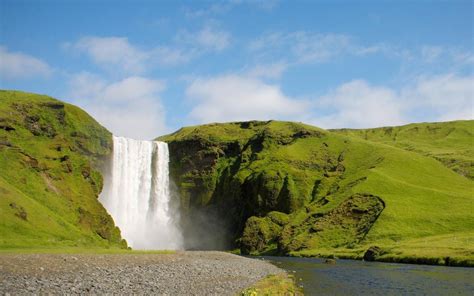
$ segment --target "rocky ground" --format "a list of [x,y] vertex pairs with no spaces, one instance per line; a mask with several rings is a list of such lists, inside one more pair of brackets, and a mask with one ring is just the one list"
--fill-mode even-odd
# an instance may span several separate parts
[[235,295],[240,291],[270,274],[278,274],[284,271],[271,264],[261,260],[247,258],[222,252],[206,251],[188,251],[171,254],[86,254],[75,255],[55,254],[0,254],[0,295],[37,294],[149,294],[174,295]]

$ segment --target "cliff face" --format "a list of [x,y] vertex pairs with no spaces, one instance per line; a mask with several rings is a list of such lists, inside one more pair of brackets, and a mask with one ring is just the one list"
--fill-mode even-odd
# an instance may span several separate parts
[[0,222],[0,247],[85,246],[115,246],[126,247],[126,243],[121,239],[119,230],[114,225],[113,221],[97,199],[102,187],[103,180],[98,170],[104,159],[112,151],[111,134],[83,111],[76,107],[45,96],[13,91],[0,91],[0,210],[2,218]]
[[[287,214],[296,211],[313,199],[311,193],[314,189],[314,183],[307,183],[308,178],[320,180],[325,170],[336,170],[337,160],[330,157],[324,148],[308,165],[318,167],[315,169],[307,168],[305,160],[291,159],[284,161],[274,154],[282,147],[291,147],[300,139],[318,139],[322,146],[325,131],[316,128],[299,124],[276,122],[248,122],[223,125],[211,125],[193,128],[185,128],[172,135],[160,138],[169,142],[171,167],[170,172],[178,187],[181,199],[184,228],[191,248],[215,248],[214,242],[225,242],[227,248],[241,234],[248,218],[252,216],[262,216],[272,211],[277,211]],[[200,239],[208,235],[209,239]]]
[[[456,174],[433,159],[419,154],[298,123],[273,121],[214,124],[183,128],[172,134],[158,138],[169,143],[170,153],[170,171],[181,200],[182,220],[187,247],[194,248],[239,247],[243,254],[324,254],[339,250],[359,256],[372,245],[388,246],[396,242],[410,241],[452,232],[471,233],[473,229],[472,198],[469,192],[472,181]],[[413,226],[413,215],[417,215],[416,230]],[[446,210],[447,204],[455,207]],[[219,246],[214,242],[226,242]]]

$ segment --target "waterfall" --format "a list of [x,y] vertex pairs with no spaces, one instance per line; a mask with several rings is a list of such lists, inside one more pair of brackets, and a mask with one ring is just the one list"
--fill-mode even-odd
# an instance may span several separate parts
[[110,171],[105,177],[104,189],[99,198],[101,202],[110,214],[121,231],[122,237],[126,239],[129,245],[135,249],[179,249],[183,246],[181,234],[176,225],[176,214],[171,205],[169,178],[169,155],[168,146],[165,142],[149,141],[141,141],[113,136],[113,157]]

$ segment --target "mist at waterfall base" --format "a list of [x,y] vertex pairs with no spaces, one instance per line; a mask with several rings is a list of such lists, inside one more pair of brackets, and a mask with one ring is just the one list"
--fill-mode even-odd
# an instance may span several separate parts
[[169,174],[169,153],[167,144],[163,142],[151,141],[142,141],[113,136],[113,155],[108,166],[104,173],[104,188],[99,199],[112,217],[121,231],[122,236],[133,249],[170,249],[174,250],[183,248],[183,238],[179,226],[179,218],[178,201],[171,198]]
[[200,206],[191,206],[189,211],[183,216],[181,216],[181,227],[184,239],[184,243],[185,249],[192,250],[229,250],[235,248],[235,245],[231,242],[235,241],[235,234],[232,230],[232,219],[231,214],[227,210],[215,205],[209,205],[204,207]]

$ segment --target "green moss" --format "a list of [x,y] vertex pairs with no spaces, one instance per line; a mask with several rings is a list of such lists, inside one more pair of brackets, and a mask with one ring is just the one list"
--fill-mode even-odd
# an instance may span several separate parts
[[97,199],[103,184],[102,177],[98,170],[111,150],[112,143],[111,134],[87,114],[78,108],[45,96],[13,91],[0,91],[0,122],[3,127],[0,131],[0,192],[2,192],[0,202],[0,248],[19,248],[49,246],[126,246],[112,220]]
[[279,247],[282,253],[286,254],[304,249],[333,248],[354,246],[363,240],[384,208],[383,202],[375,196],[357,194],[347,199],[337,207],[327,212],[322,212],[317,209],[313,211],[302,211],[299,214],[295,213],[294,218],[284,227],[280,236]]
[[276,254],[277,241],[281,233],[282,226],[272,221],[269,217],[261,218],[253,216],[247,219],[241,240],[241,250],[242,254]]

